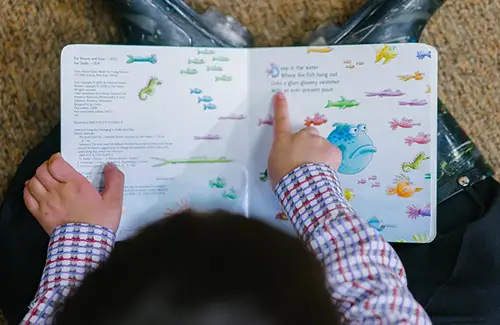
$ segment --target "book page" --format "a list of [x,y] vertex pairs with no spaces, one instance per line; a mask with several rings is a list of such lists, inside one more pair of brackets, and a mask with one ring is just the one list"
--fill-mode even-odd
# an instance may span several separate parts
[[97,187],[102,185],[102,168],[106,162],[114,162],[125,174],[124,208],[117,238],[123,239],[153,221],[188,207],[202,210],[220,208],[244,214],[248,213],[247,161],[250,149],[245,144],[248,138],[247,75],[247,51],[232,49],[76,45],[66,47],[63,51],[61,61],[62,72],[61,145],[63,157]]
[[341,149],[343,157],[338,173],[347,199],[359,215],[382,234],[388,241],[429,242],[435,237],[436,211],[436,146],[437,124],[437,52],[431,47],[424,44],[368,45],[327,47],[255,49],[250,54],[250,115],[251,153],[249,166],[250,202],[250,214],[286,231],[294,232],[283,214],[266,177],[267,160],[272,140],[272,95],[278,91],[284,91],[288,99],[293,129],[297,131],[306,126],[315,126],[324,137]]

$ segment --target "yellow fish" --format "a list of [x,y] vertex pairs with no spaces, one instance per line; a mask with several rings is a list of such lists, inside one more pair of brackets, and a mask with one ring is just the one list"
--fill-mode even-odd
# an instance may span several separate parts
[[420,72],[418,71],[414,73],[416,74],[410,75],[400,75],[398,76],[400,80],[404,80],[402,81],[407,82],[412,79],[417,80],[423,80],[423,74]]
[[395,49],[395,47],[392,47],[386,44],[384,47],[378,50],[377,51],[375,62],[376,63],[380,62],[383,59],[385,59],[383,63],[384,65],[387,64],[395,58],[398,54]]
[[428,85],[427,87],[426,94],[430,94],[432,91],[430,86]]
[[348,188],[344,189],[344,195],[347,201],[351,201],[355,196],[354,191],[351,189]]
[[323,47],[319,48],[309,48],[307,51],[307,53],[328,53],[332,51],[333,49],[333,47]]
[[349,69],[353,69],[356,67],[353,65],[349,65],[345,67]]
[[401,174],[396,177],[393,182],[396,184],[396,187],[388,187],[386,191],[387,195],[397,195],[400,197],[404,198],[408,198],[412,196],[417,192],[419,192],[423,190],[423,188],[419,187],[414,187],[407,176]]

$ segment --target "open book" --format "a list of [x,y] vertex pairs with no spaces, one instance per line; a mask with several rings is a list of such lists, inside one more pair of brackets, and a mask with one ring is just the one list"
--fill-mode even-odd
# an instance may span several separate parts
[[102,169],[105,162],[114,162],[126,175],[124,208],[117,238],[124,239],[145,225],[184,208],[205,209],[221,208],[264,220],[286,231],[293,232],[268,182],[267,161],[272,139],[272,95],[278,91],[286,92],[293,126],[296,132],[305,126],[316,126],[322,135],[342,150],[343,158],[339,173],[346,198],[361,217],[390,241],[427,242],[435,237],[436,210],[437,52],[426,44],[399,44],[395,45],[374,45],[246,49],[86,45],[71,45],[63,49],[61,61],[62,129],[62,156],[97,186],[102,186]]

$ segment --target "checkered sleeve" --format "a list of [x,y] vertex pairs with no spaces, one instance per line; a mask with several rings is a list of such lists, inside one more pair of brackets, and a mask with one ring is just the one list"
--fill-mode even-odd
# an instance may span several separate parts
[[114,245],[115,239],[115,233],[111,230],[102,226],[74,223],[70,223],[58,227],[54,230],[49,243],[47,257],[45,266],[38,290],[33,301],[30,306],[30,310],[20,324],[52,324],[54,314],[61,305],[66,297],[70,294],[71,290],[79,285],[87,273],[98,267],[100,263],[107,259]]
[[335,171],[326,165],[314,164],[306,164],[297,168],[284,177],[276,187],[275,192],[281,203],[283,209],[299,234],[310,247],[324,266],[327,278],[327,283],[333,299],[347,324],[431,324],[430,319],[422,307],[415,300],[407,287],[405,271],[399,258],[390,245],[383,239],[379,233],[359,218],[345,198]]

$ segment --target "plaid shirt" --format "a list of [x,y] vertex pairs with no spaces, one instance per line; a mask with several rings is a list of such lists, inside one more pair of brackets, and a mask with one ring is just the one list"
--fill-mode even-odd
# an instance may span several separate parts
[[[423,308],[416,302],[407,287],[404,268],[396,253],[378,232],[359,219],[344,198],[342,188],[334,171],[326,165],[307,164],[297,168],[282,179],[275,190],[284,210],[299,234],[310,247],[324,266],[327,276],[327,284],[333,299],[343,316],[345,322],[351,324],[414,324],[419,325],[432,324]],[[28,313],[21,324],[51,324],[53,315],[70,291],[82,281],[86,273],[94,269],[108,257],[114,243],[115,236],[113,232],[103,227],[80,224],[68,224],[59,227],[54,231],[49,244],[47,261],[39,289]]]

